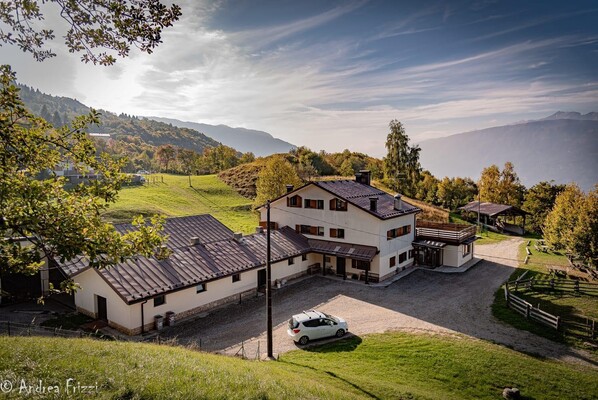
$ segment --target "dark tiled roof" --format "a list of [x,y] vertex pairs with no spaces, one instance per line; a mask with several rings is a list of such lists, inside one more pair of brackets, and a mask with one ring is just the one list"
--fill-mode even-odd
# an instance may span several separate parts
[[[420,209],[402,200],[402,206],[400,210],[394,209],[394,196],[372,186],[360,183],[353,180],[337,180],[335,181],[319,181],[313,183],[319,187],[375,216],[382,219],[387,219],[420,211]],[[370,197],[377,197],[377,211],[371,211],[370,209]]]
[[343,257],[348,257],[354,259],[366,261],[372,261],[378,251],[377,247],[346,243],[342,243],[315,239],[308,239],[310,247],[313,252],[333,255]]
[[461,210],[478,213],[478,209],[481,215],[487,215],[493,217],[500,215],[524,215],[528,213],[518,208],[513,206],[493,203],[486,202],[482,202],[481,204],[477,201],[472,201],[466,205],[458,208]]
[[[113,267],[99,270],[100,274],[117,293],[129,304],[163,293],[173,291],[226,276],[266,264],[266,233],[258,233],[246,236],[238,240],[233,238],[233,232],[209,215],[196,216],[167,219],[164,231],[170,235],[167,245],[174,251],[167,260],[158,260],[154,258],[139,257],[127,260]],[[307,238],[286,227],[278,231],[271,231],[271,257],[274,262],[305,253],[310,250]],[[61,267],[68,275],[72,276],[88,268],[87,260],[80,257]],[[189,245],[190,236],[199,236],[199,244]],[[121,225],[117,227],[121,232],[131,229],[131,225]]]

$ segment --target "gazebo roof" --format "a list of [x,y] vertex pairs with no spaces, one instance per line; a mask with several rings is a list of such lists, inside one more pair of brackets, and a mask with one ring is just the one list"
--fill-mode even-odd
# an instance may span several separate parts
[[514,206],[485,202],[472,201],[466,205],[458,208],[461,210],[470,212],[479,213],[481,215],[486,215],[490,217],[496,217],[502,215],[515,215],[524,216],[529,214],[529,213]]

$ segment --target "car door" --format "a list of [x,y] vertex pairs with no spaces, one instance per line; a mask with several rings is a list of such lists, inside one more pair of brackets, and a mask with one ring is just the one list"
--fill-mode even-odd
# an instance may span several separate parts
[[321,337],[327,337],[334,336],[336,333],[336,329],[334,321],[333,321],[329,319],[321,319],[320,329],[321,335]]
[[304,321],[303,324],[306,329],[305,328],[305,333],[309,338],[311,341],[320,337],[320,331],[319,320],[315,319],[311,319],[311,320]]

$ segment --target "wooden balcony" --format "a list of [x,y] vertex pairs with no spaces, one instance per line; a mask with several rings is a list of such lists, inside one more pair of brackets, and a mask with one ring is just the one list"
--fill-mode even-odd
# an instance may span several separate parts
[[416,226],[416,237],[419,239],[428,239],[453,244],[460,244],[471,238],[475,237],[476,231],[476,225],[470,225],[450,223],[441,223],[425,221],[417,221]]

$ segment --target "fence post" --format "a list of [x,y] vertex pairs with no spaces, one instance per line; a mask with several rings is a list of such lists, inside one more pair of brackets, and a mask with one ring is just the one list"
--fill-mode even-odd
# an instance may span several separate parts
[[505,299],[507,303],[507,307],[509,303],[509,296],[508,285],[508,281],[507,284],[505,286]]
[[518,292],[518,288],[519,282],[517,279],[515,282],[515,291]]
[[11,334],[11,330],[10,321],[8,321],[7,324],[8,335],[10,338]]
[[555,327],[558,332],[559,329],[561,324],[560,323],[560,316],[557,316],[556,319],[556,327]]
[[555,286],[555,282],[553,277],[550,281],[551,290],[553,290],[554,292]]
[[526,318],[529,319],[530,315],[530,304],[528,303],[526,303]]
[[595,339],[596,337],[595,320],[592,320],[591,327],[591,333],[590,335],[592,339]]
[[578,293],[578,295],[580,290],[579,285],[579,280],[576,280],[574,286],[575,293]]

